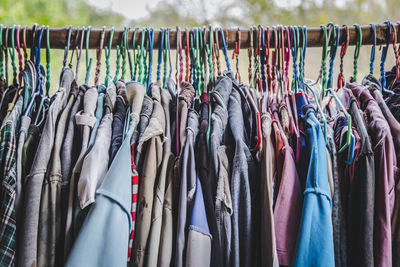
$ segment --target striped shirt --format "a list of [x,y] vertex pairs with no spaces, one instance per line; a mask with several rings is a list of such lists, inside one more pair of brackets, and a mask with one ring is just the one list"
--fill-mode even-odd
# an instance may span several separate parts
[[132,195],[131,215],[132,219],[132,229],[129,240],[128,255],[128,262],[130,261],[133,244],[135,228],[135,221],[136,213],[137,199],[139,182],[139,178],[134,159],[134,144],[132,144],[131,147],[131,175]]

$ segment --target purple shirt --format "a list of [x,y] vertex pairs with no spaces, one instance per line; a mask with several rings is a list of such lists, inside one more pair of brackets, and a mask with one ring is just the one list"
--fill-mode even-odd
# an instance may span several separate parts
[[360,85],[355,83],[347,83],[346,87],[350,89],[358,100],[365,117],[367,129],[372,143],[375,161],[375,175],[376,179],[375,194],[374,233],[374,258],[375,266],[392,266],[392,249],[391,226],[391,219],[393,211],[395,197],[394,193],[395,179],[394,179],[396,164],[395,150],[391,133],[390,128],[379,106],[366,87]]

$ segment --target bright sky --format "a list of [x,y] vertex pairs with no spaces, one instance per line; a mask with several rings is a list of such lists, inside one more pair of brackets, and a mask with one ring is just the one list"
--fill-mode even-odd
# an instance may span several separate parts
[[[110,8],[114,11],[123,15],[129,19],[138,19],[145,18],[148,14],[147,9],[156,7],[160,3],[166,0],[86,0],[92,5],[104,9]],[[282,7],[293,5],[298,5],[302,0],[277,0],[277,4]],[[217,0],[203,0],[204,5],[212,5]],[[342,2],[345,0],[341,0],[338,2]],[[228,0],[226,1],[232,1]]]

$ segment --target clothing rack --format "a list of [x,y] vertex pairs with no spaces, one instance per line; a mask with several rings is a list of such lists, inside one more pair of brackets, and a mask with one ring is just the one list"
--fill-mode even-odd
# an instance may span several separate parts
[[[232,28],[228,29],[223,29],[225,41],[228,49],[233,49],[238,36],[238,31],[240,31],[240,38],[241,48],[249,48],[250,44],[250,29],[237,29]],[[53,49],[65,49],[69,27],[64,28],[50,28],[50,47]],[[307,47],[321,47],[324,41],[322,28],[312,27],[314,28],[307,28]],[[111,28],[105,28],[101,29],[90,29],[89,49],[95,49],[99,47],[101,32],[105,31],[104,45],[108,44],[108,40]],[[387,24],[376,24],[376,44],[380,45],[385,43],[387,38],[388,28]],[[371,25],[361,25],[362,35],[362,45],[369,45],[373,44],[374,37]],[[348,26],[349,30],[349,45],[355,45],[359,37],[355,26]],[[121,42],[124,30],[115,30],[113,35],[112,48],[116,48]],[[176,49],[177,29],[170,29],[170,49]],[[4,27],[2,31],[3,40],[4,45],[7,28],[8,34],[7,46],[11,47],[11,32],[12,26]],[[29,49],[31,45],[32,28],[26,28],[26,44]],[[161,34],[161,30],[154,30],[154,48],[158,47]],[[139,45],[141,40],[141,33],[143,28],[138,28],[136,34],[135,45]],[[128,35],[129,46],[132,47],[132,40],[134,32],[134,28],[129,28]],[[346,31],[344,27],[340,27],[340,43],[345,39]],[[73,44],[74,38],[77,32],[77,28],[72,28],[71,32],[70,45]],[[270,44],[272,48],[275,42],[274,34],[272,34],[272,27],[270,27]],[[21,26],[20,33],[20,40],[23,41],[24,26]],[[391,24],[397,28],[397,32],[400,28],[400,24]],[[42,40],[42,48],[46,48],[46,42]],[[36,37],[41,29],[37,26],[36,31]],[[183,28],[179,30],[184,34],[186,29]],[[182,37],[183,46],[186,38]],[[398,34],[396,39],[400,40],[400,34]],[[220,47],[223,41],[219,38]],[[43,34],[44,39],[46,35],[46,29]],[[285,41],[287,44],[287,39],[285,35]],[[206,36],[208,41],[208,33]],[[205,28],[208,32],[208,27]],[[253,36],[257,34],[255,32]]]

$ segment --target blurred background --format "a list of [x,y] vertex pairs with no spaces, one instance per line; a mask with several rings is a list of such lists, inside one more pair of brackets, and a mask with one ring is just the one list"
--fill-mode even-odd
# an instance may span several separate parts
[[[4,25],[11,25],[15,24],[32,26],[34,22],[52,27],[81,26],[91,26],[96,29],[104,26],[122,29],[124,26],[135,27],[169,27],[174,28],[178,25],[182,28],[189,28],[211,24],[227,28],[239,26],[243,28],[255,25],[272,26],[277,24],[290,25],[305,25],[309,27],[317,27],[322,24],[326,24],[331,21],[340,25],[380,23],[388,19],[395,23],[400,17],[400,0],[227,0],[223,1],[207,0],[86,0],[0,0],[0,23]],[[318,75],[321,58],[321,48],[309,48],[307,52],[306,65],[306,77],[316,79]],[[62,50],[51,50],[52,91],[57,90],[59,75],[62,65]],[[359,79],[368,72],[371,46],[362,46],[359,61]],[[345,78],[349,77],[353,71],[353,59],[354,47],[349,47],[344,62]],[[243,78],[246,79],[248,62],[247,52],[240,53],[239,67]],[[394,64],[394,52],[390,48],[386,65],[387,70]],[[379,74],[378,68],[381,50],[376,48],[375,75]],[[115,73],[115,50],[113,50],[111,61],[111,73]],[[340,49],[335,62],[335,78],[337,75]],[[101,73],[104,77],[105,66],[103,61]],[[91,50],[90,55],[94,59],[95,52]],[[94,67],[92,67],[92,80],[94,75]],[[82,83],[85,75],[80,75]],[[81,66],[85,64],[83,56]],[[82,74],[85,67],[80,67]],[[43,53],[42,61],[46,60]],[[176,56],[172,55],[173,62]]]

